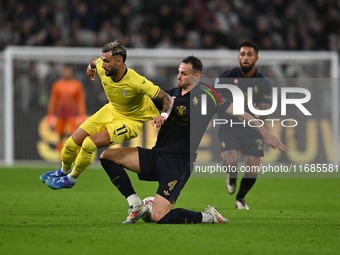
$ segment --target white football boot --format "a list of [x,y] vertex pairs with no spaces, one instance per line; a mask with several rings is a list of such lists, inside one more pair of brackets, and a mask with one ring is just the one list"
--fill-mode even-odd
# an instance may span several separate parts
[[143,215],[149,211],[149,207],[147,205],[143,204],[136,206],[130,206],[129,211],[128,209],[128,214],[129,214],[127,218],[123,223],[124,224],[136,223]]
[[237,209],[242,209],[249,210],[249,208],[244,199],[240,200],[236,200],[235,202],[235,205]]
[[230,174],[228,174],[226,181],[226,186],[228,193],[232,195],[232,193],[233,195],[236,189],[236,181],[232,184],[230,184]]
[[228,220],[228,219],[223,216],[215,209],[213,205],[208,205],[205,209],[204,213],[210,213],[212,215],[213,221],[212,223],[231,223]]

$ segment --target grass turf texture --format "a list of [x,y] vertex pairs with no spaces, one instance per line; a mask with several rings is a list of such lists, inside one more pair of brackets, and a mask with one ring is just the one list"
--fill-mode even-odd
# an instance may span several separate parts
[[[232,224],[161,225],[139,221],[135,224],[127,225],[121,223],[126,219],[128,206],[124,198],[111,183],[103,170],[90,168],[84,173],[72,189],[55,191],[49,188],[38,179],[41,174],[54,169],[0,168],[0,254],[73,254],[190,254],[334,254],[339,254],[338,240],[340,228],[339,214],[340,206],[340,179],[258,179],[253,189],[248,195],[246,201],[250,207],[249,211],[235,210],[234,205],[235,196],[227,194],[224,179],[190,179],[175,206],[202,212],[207,204],[214,204],[221,214],[229,218]],[[140,197],[154,196],[158,183],[139,182],[135,174],[131,174],[131,180]]]

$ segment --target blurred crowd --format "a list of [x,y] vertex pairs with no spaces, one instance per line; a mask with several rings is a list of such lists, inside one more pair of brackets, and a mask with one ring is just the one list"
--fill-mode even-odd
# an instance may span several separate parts
[[54,1],[32,0],[0,0],[0,51],[8,45],[101,47],[105,43],[117,39],[123,44],[132,48],[168,48],[213,49],[220,48],[235,49],[241,40],[250,39],[257,43],[261,49],[272,50],[333,50],[340,51],[340,0],[334,0],[187,0],[170,0],[166,1],[156,0],[58,0]]

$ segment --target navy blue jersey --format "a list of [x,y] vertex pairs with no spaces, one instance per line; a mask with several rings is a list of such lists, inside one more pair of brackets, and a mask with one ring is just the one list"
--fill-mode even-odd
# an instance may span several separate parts
[[153,149],[164,152],[186,155],[190,156],[195,154],[206,129],[213,115],[218,112],[227,110],[231,103],[229,100],[219,99],[215,94],[213,99],[210,95],[206,96],[207,100],[207,114],[202,116],[201,112],[202,104],[201,95],[206,93],[207,88],[201,89],[201,85],[199,84],[189,92],[182,96],[181,93],[182,89],[177,87],[170,90],[164,91],[174,98],[174,104],[171,113],[160,130],[158,135],[156,144]]
[[[247,78],[242,74],[240,69],[241,68],[237,67],[223,73],[215,82],[216,85],[217,83],[224,84],[233,84],[241,89],[244,95],[244,107],[245,111],[254,116],[249,110],[248,106],[247,97],[247,88],[250,87],[252,88],[253,98],[253,104],[255,103],[257,108],[261,103],[271,104],[272,100],[272,87],[268,79],[261,73],[256,70],[254,74],[251,77]],[[224,132],[232,133],[235,132],[242,132],[245,134],[249,134],[254,135],[259,133],[256,130],[248,126],[244,127],[241,125],[236,125],[232,127],[228,124],[226,125],[221,125],[220,128],[219,133]],[[231,120],[234,122],[239,122],[238,119],[227,114],[219,112],[218,118],[223,119]],[[218,90],[224,97],[232,101],[231,92],[227,89]]]

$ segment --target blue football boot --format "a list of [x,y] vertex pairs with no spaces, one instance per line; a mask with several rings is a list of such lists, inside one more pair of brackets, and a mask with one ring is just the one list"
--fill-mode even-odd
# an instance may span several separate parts
[[40,180],[44,183],[45,183],[47,179],[51,179],[65,176],[67,175],[63,173],[61,169],[60,167],[60,169],[48,172],[45,173],[40,176]]
[[55,178],[46,180],[46,184],[51,188],[56,190],[61,189],[67,188],[71,188],[73,187],[75,183],[72,183],[70,182],[68,177],[66,176],[62,176],[64,177]]

